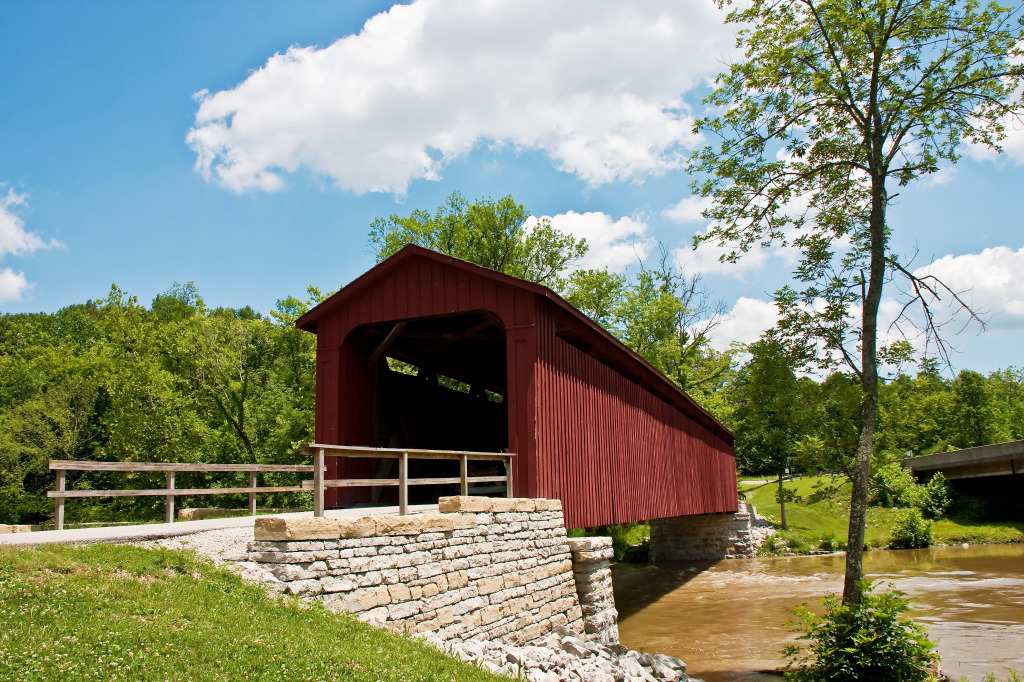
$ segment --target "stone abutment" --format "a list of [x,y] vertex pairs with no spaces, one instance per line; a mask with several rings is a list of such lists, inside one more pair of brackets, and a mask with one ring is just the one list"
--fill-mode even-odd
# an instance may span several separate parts
[[618,631],[609,564],[612,554],[610,538],[567,539],[560,500],[452,497],[440,499],[438,514],[349,518],[257,518],[254,541],[248,546],[248,560],[262,565],[274,578],[278,589],[301,597],[319,600],[329,609],[350,612],[365,622],[409,632],[433,632],[445,639],[481,639],[520,645],[538,641],[556,631],[570,630],[604,644],[618,644]]
[[753,557],[770,532],[770,526],[756,515],[756,511],[752,505],[740,501],[738,512],[675,517],[652,520],[650,524],[650,557],[653,562],[672,561],[710,561],[731,558]]

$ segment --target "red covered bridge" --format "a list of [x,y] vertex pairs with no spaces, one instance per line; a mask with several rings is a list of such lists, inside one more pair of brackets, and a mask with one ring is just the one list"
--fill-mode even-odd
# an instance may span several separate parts
[[[412,245],[379,264],[296,321],[299,328],[317,334],[316,442],[336,445],[513,452],[515,495],[561,499],[569,528],[737,510],[734,435],[670,381],[624,345],[547,288]],[[328,460],[327,478],[384,478],[391,460]],[[386,500],[392,489],[328,490],[327,507]],[[411,462],[421,476],[451,462]],[[422,488],[418,502],[436,500],[439,491]]]

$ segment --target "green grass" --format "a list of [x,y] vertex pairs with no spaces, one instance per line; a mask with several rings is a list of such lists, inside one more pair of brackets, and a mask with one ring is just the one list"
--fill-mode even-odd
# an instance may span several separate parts
[[374,629],[346,615],[333,614],[317,605],[271,594],[187,552],[98,544],[80,547],[50,545],[34,549],[0,548],[0,679],[45,680],[73,679],[176,680],[493,680],[499,678],[448,657],[430,647],[391,632]]
[[940,544],[993,544],[1016,543],[1024,542],[1024,523],[1007,521],[1003,522],[989,522],[960,519],[955,516],[941,519],[933,522],[933,542]]
[[[802,501],[786,503],[787,520],[790,530],[779,533],[779,537],[787,543],[786,548],[799,554],[816,549],[838,549],[844,547],[848,532],[850,484],[827,476],[801,477],[784,483],[785,490],[792,490]],[[933,544],[976,544],[1024,542],[1024,523],[1009,521],[981,521],[957,516],[955,507],[950,517],[935,521],[933,527]],[[776,501],[777,481],[766,484],[740,484],[740,490],[746,494],[746,499],[756,507],[759,514],[776,522],[780,521],[780,505]],[[877,548],[887,546],[896,510],[878,507],[869,507],[865,540],[868,547]],[[835,485],[836,493],[830,496],[815,496],[816,486]]]

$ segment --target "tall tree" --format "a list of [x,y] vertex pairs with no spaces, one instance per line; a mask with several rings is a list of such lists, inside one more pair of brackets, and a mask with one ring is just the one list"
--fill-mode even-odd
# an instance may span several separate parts
[[939,331],[927,304],[941,293],[957,297],[933,278],[917,277],[891,249],[888,211],[895,189],[958,159],[965,140],[998,149],[1007,122],[1024,108],[1024,92],[1018,92],[1024,73],[1024,18],[1020,4],[1009,7],[969,0],[755,0],[729,12],[728,21],[737,24],[738,44],[745,58],[720,76],[708,101],[723,113],[697,122],[695,130],[717,136],[718,141],[695,153],[690,169],[704,177],[694,183],[695,193],[715,200],[705,215],[714,221],[705,238],[733,249],[724,260],[735,260],[756,244],[789,243],[803,253],[795,274],[802,290],[784,289],[776,295],[784,316],[779,326],[791,339],[804,341],[828,366],[837,355],[859,377],[862,393],[843,599],[860,603],[869,472],[878,405],[879,359],[906,355],[906,344],[884,348],[879,345],[878,314],[885,281],[895,275],[902,277],[910,297],[923,305],[924,324],[931,335]]
[[798,381],[793,370],[793,360],[785,344],[773,333],[769,332],[759,341],[749,346],[751,358],[739,372],[733,397],[737,404],[733,417],[738,435],[736,446],[738,460],[742,462],[747,470],[760,472],[767,471],[777,474],[782,529],[787,530],[784,481],[795,446],[803,430],[803,416],[806,412]]
[[494,270],[542,284],[556,290],[560,289],[562,273],[587,252],[586,242],[556,229],[546,220],[539,220],[528,227],[529,212],[509,195],[498,200],[482,199],[470,203],[456,191],[432,214],[424,210],[417,210],[405,217],[394,214],[387,218],[377,218],[370,225],[369,240],[378,261],[384,260],[408,244],[415,244],[484,266]]

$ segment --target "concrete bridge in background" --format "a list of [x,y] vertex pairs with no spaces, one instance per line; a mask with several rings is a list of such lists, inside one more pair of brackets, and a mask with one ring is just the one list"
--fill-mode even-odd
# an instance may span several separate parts
[[904,458],[903,467],[910,469],[916,478],[926,480],[940,470],[948,480],[986,478],[990,477],[1019,476],[1024,474],[1024,440],[988,445],[929,455]]

